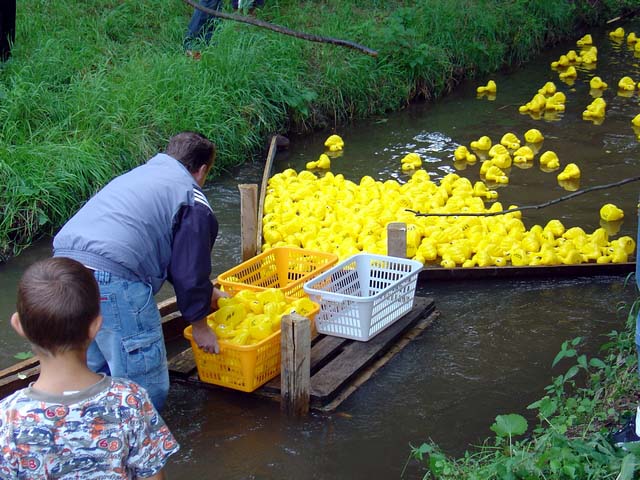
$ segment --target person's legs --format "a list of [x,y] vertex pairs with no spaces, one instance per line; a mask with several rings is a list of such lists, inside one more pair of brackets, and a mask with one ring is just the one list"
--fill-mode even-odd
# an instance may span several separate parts
[[135,381],[147,390],[155,407],[161,411],[167,398],[169,387],[168,369],[160,315],[154,300],[150,286],[141,282],[131,282],[112,275],[106,272],[94,272],[100,286],[101,298],[101,313],[103,317],[103,324],[88,353],[88,363],[91,370],[107,372],[114,377],[123,377]]
[[[196,40],[201,40],[206,43],[209,42],[215,29],[217,19],[195,8],[188,26],[187,33],[184,43],[185,50],[190,50]],[[222,0],[201,0],[199,5],[214,10],[220,10],[222,7]]]
[[15,40],[15,30],[16,8],[16,0],[0,0],[0,61],[5,61],[10,57],[12,44]]

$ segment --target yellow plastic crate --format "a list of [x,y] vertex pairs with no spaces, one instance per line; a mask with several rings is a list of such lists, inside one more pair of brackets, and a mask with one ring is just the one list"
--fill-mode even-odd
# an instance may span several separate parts
[[225,291],[234,296],[240,290],[251,290],[258,291],[270,288],[280,288],[286,296],[297,297],[305,296],[303,284],[330,268],[338,262],[338,255],[292,247],[275,247],[262,253],[219,275],[218,281]]
[[[200,380],[204,382],[246,392],[251,392],[279,375],[281,364],[281,330],[276,331],[266,338],[253,345],[235,345],[219,339],[220,353],[214,354],[205,352],[198,347],[193,339],[191,325],[184,329],[184,337],[190,341],[196,365]],[[314,302],[316,307],[308,316],[311,322],[312,335],[315,330],[313,320],[320,309],[320,305]]]

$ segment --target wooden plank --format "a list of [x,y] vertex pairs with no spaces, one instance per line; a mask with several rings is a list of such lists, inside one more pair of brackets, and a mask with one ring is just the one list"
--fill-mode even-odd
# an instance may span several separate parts
[[262,244],[262,220],[264,212],[264,199],[265,199],[268,181],[270,177],[273,163],[277,150],[278,136],[274,135],[271,139],[270,145],[267,156],[263,172],[262,182],[260,188],[258,205],[257,220],[256,243],[258,251],[260,251]]
[[388,352],[365,369],[360,373],[331,401],[324,405],[312,405],[314,409],[326,412],[329,412],[334,410],[355,391],[378,371],[400,351],[413,340],[417,337],[439,317],[440,313],[434,310],[429,316],[418,321],[415,326],[406,333],[395,345],[390,348]]
[[190,323],[183,319],[182,315],[179,311],[169,314],[162,318],[162,324],[163,334],[165,342],[178,338],[182,337],[184,330]]
[[176,300],[175,296],[158,303],[157,306],[159,310],[161,317],[165,316],[178,311]]
[[305,416],[309,410],[310,372],[311,328],[309,319],[296,314],[290,314],[283,317],[281,323],[281,411],[290,416]]
[[377,358],[384,354],[404,332],[418,320],[433,311],[434,307],[433,300],[420,297],[416,297],[414,307],[409,313],[378,334],[372,339],[367,342],[355,341],[345,347],[342,353],[313,376],[311,380],[311,398],[313,402],[324,404],[329,402],[336,396],[340,389]]
[[636,267],[635,261],[615,264],[602,264],[588,263],[575,265],[529,266],[518,267],[517,266],[458,268],[446,269],[433,266],[424,266],[419,275],[419,282],[434,280],[457,280],[524,277],[540,277],[544,278],[563,277],[595,276],[599,275],[610,276],[625,275],[634,271]]
[[29,368],[0,379],[0,399],[1,399],[13,393],[17,390],[25,387],[30,383],[36,380],[40,370],[39,364],[30,368]]
[[325,335],[312,347],[311,354],[311,373],[314,374],[341,352],[345,345],[351,342],[350,340],[338,337]]
[[241,249],[242,261],[248,260],[254,257],[257,253],[258,249],[256,232],[257,226],[257,185],[253,184],[240,184],[238,187],[240,191],[240,208],[241,240]]
[[196,370],[196,366],[192,350],[190,347],[173,357],[168,362],[169,374],[173,376],[175,375],[183,377],[186,377],[192,374]]
[[387,249],[388,255],[401,258],[407,258],[407,230],[406,223],[400,222],[390,222],[387,226]]
[[0,379],[2,379],[15,375],[15,374],[33,367],[39,364],[37,357],[31,357],[31,358],[21,361],[15,364],[0,371]]

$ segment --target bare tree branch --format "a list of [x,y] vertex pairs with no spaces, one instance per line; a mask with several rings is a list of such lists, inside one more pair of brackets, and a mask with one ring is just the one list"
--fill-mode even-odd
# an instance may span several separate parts
[[192,0],[182,0],[187,4],[199,10],[212,16],[244,23],[271,30],[279,33],[314,42],[325,43],[336,45],[353,49],[374,57],[378,57],[378,52],[362,45],[349,41],[299,32],[292,30],[282,26],[266,22],[255,18],[213,10],[202,6]]

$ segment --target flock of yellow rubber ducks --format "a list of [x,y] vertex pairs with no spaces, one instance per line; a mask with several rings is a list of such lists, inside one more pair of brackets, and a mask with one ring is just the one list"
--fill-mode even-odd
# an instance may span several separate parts
[[241,290],[231,297],[218,299],[219,309],[207,317],[207,322],[221,341],[234,345],[253,345],[265,339],[281,329],[281,317],[294,311],[300,315],[309,317],[319,310],[319,306],[307,297],[293,299],[286,297],[281,289],[271,288],[260,291]]
[[[356,183],[331,172],[331,156],[344,150],[344,141],[337,135],[331,135],[324,143],[326,150],[317,161],[308,162],[304,171],[286,170],[270,178],[264,204],[262,251],[278,246],[293,246],[337,254],[341,260],[360,252],[386,254],[387,246],[386,229],[389,222],[404,222],[407,226],[407,256],[428,265],[439,265],[445,268],[469,267],[577,264],[586,262],[609,263],[627,262],[636,247],[634,239],[628,236],[610,240],[609,235],[616,233],[625,212],[611,203],[600,208],[601,227],[589,233],[578,227],[567,228],[558,220],[551,220],[545,225],[535,225],[527,229],[516,206],[504,208],[498,200],[497,186],[508,184],[510,167],[530,168],[537,155],[541,170],[549,172],[561,169],[561,162],[555,151],[542,149],[544,135],[537,129],[530,129],[521,137],[508,131],[495,144],[487,134],[454,150],[453,161],[472,165],[479,161],[481,181],[473,182],[455,173],[448,174],[438,183],[431,181],[418,152],[407,153],[400,161],[401,170],[410,177],[406,184],[394,180],[378,181],[366,175]],[[528,103],[520,107],[520,111],[540,115],[565,111],[566,96],[548,81]],[[589,34],[577,41],[580,52],[570,51],[551,65],[571,77],[573,73],[570,68],[578,64],[595,66],[598,52]],[[577,190],[581,174],[579,166],[569,162],[557,175],[558,183],[568,190]],[[584,112],[584,118],[601,119],[605,116],[606,102],[597,95]],[[496,95],[497,86],[492,79],[484,86],[478,87],[478,94]],[[494,213],[504,211],[508,213],[485,216],[437,216],[437,214],[473,213]],[[590,84],[591,89],[604,90],[608,85],[599,77],[592,77]],[[634,83],[622,78],[619,88]],[[640,114],[632,122],[640,129]],[[424,212],[429,215],[417,215],[412,212]]]
[[[475,183],[454,173],[447,174],[438,184],[431,181],[428,173],[423,168],[416,168],[406,183],[402,184],[395,180],[377,181],[366,175],[357,183],[345,179],[343,175],[329,172],[319,176],[307,170],[297,172],[290,168],[270,178],[264,204],[263,231],[263,251],[278,246],[292,246],[337,254],[341,260],[361,252],[386,254],[386,228],[389,222],[404,222],[407,226],[407,256],[427,264],[438,264],[444,268],[469,267],[577,264],[587,262],[609,263],[626,262],[635,249],[635,240],[626,236],[611,241],[605,226],[588,233],[579,227],[566,228],[559,220],[551,220],[545,226],[535,225],[528,230],[521,219],[521,212],[517,210],[493,216],[419,216],[407,210],[432,213],[492,213],[505,211],[500,201],[486,207],[485,199],[494,199],[498,196],[482,180]],[[601,217],[608,222],[620,221],[624,214],[617,206],[609,204],[602,207]],[[527,132],[529,138],[538,138],[537,132]],[[504,141],[512,140],[510,147],[517,147],[509,135]],[[480,140],[485,148],[490,145]]]

